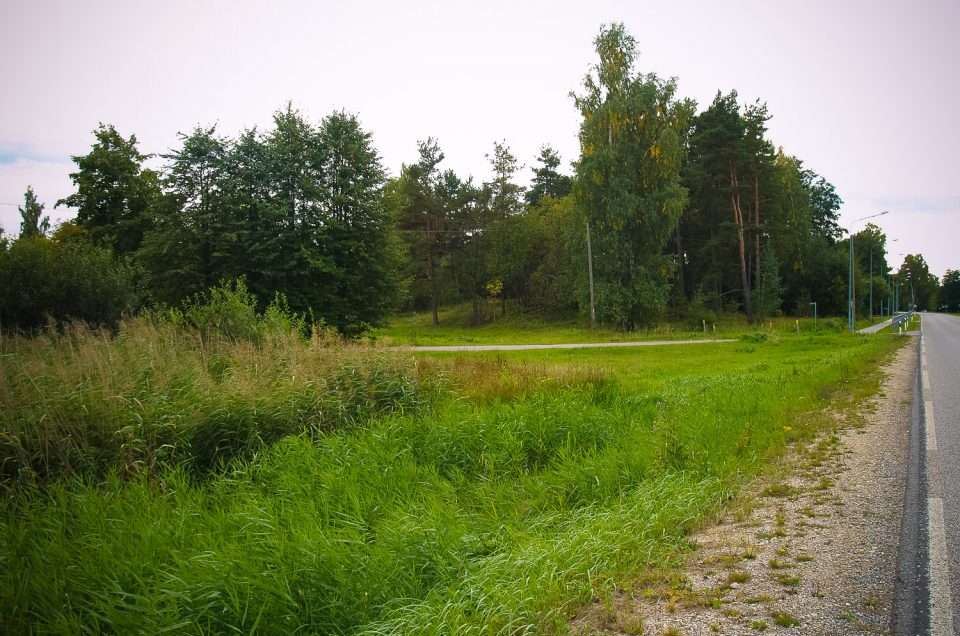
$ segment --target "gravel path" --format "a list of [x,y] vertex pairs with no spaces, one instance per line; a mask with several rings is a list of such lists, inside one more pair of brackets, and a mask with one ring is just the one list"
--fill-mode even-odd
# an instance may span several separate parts
[[839,430],[791,452],[779,474],[768,477],[735,501],[721,521],[692,535],[696,549],[690,554],[680,581],[641,582],[617,593],[608,601],[587,606],[571,626],[575,634],[634,634],[678,636],[782,634],[799,635],[890,634],[903,496],[917,343],[912,338],[886,369],[881,391],[853,414],[834,413]]

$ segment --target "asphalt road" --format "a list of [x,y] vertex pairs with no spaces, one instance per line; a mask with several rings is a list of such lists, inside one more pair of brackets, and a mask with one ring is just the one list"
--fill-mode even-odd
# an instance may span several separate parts
[[946,636],[960,633],[960,317],[941,314],[922,314],[922,336],[920,358],[920,410],[922,414],[925,444],[924,454],[927,489],[926,524],[929,586],[931,635]]

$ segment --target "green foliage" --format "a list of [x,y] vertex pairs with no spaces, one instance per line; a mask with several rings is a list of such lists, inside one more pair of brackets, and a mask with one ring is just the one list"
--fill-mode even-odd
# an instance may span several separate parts
[[[250,456],[268,444],[288,435],[322,436],[342,429],[366,426],[371,418],[396,410],[420,412],[434,391],[398,359],[345,345],[317,331],[309,341],[303,336],[299,319],[285,311],[281,299],[262,316],[251,316],[252,304],[241,283],[216,289],[184,311],[159,312],[122,322],[116,336],[76,324],[32,338],[5,335],[1,343],[5,361],[0,373],[0,490],[32,486],[71,477],[98,481],[110,475],[126,478],[145,473],[153,480],[168,470],[183,469],[195,479],[225,467],[235,458]],[[189,326],[195,319],[206,331]]]
[[[574,181],[574,194],[592,230],[598,320],[626,329],[653,322],[665,308],[672,274],[671,260],[661,254],[684,209],[687,192],[680,181],[680,168],[686,153],[686,134],[694,106],[692,102],[675,100],[676,82],[634,72],[636,43],[620,23],[604,28],[594,42],[599,61],[584,80],[584,94],[574,98],[583,118],[580,130],[581,155]],[[580,307],[588,307],[581,290]]]
[[57,323],[80,320],[103,326],[115,326],[124,313],[136,309],[140,303],[140,295],[136,286],[136,270],[124,262],[115,260],[109,250],[92,245],[83,235],[75,235],[68,239],[52,240],[42,236],[22,237],[0,251],[0,323],[4,329],[18,329],[31,330],[45,325],[51,320]]
[[770,316],[775,316],[780,313],[782,300],[782,288],[779,271],[779,267],[774,249],[768,243],[763,249],[761,256],[756,293],[756,316],[761,320]]
[[549,145],[542,145],[536,159],[541,166],[533,168],[534,175],[530,189],[524,194],[527,205],[533,207],[538,206],[546,196],[556,199],[568,196],[572,191],[572,181],[569,176],[558,172],[561,161],[559,154]]
[[214,285],[217,281],[245,276],[260,308],[278,293],[284,295],[295,312],[309,312],[346,335],[355,336],[381,321],[395,302],[397,248],[391,244],[391,220],[383,205],[384,174],[369,134],[362,130],[355,116],[337,111],[313,127],[290,104],[274,115],[274,128],[265,134],[249,131],[234,140],[217,136],[215,128],[197,128],[189,135],[181,135],[182,147],[168,154],[164,198],[156,205],[158,222],[145,238],[139,256],[151,271],[155,297],[173,305]]
[[[500,395],[440,399],[424,410],[399,358],[380,367],[374,352],[277,339],[261,349],[221,340],[199,352],[194,333],[141,322],[126,323],[117,339],[79,330],[63,337],[3,342],[16,364],[5,365],[1,390],[5,439],[26,439],[11,424],[33,407],[29,421],[46,422],[89,413],[87,434],[47,437],[113,449],[122,469],[92,482],[70,479],[6,494],[0,520],[0,575],[0,609],[11,631],[234,631],[272,633],[491,633],[563,628],[568,611],[626,575],[683,548],[684,535],[783,448],[788,434],[809,434],[831,388],[869,368],[898,341],[828,336],[756,344],[764,356],[722,345],[690,351],[621,350],[520,354],[467,363],[432,361],[454,385],[502,387]],[[311,428],[323,415],[361,413],[353,425]],[[196,463],[216,464],[235,458],[202,481],[192,475]],[[286,421],[312,432],[275,438]],[[526,375],[531,391],[516,393],[507,379]]]
[[945,310],[951,312],[960,312],[960,271],[948,269],[944,275],[939,293],[939,309]]
[[77,208],[77,222],[88,229],[95,244],[110,248],[116,255],[131,254],[139,247],[145,233],[151,224],[150,210],[159,195],[159,177],[154,171],[142,168],[142,164],[150,156],[139,153],[136,137],[123,138],[112,125],[101,124],[94,132],[96,142],[87,155],[71,157],[79,169],[70,175],[77,192],[57,202],[56,206],[65,205]]
[[900,284],[901,299],[900,306],[906,310],[914,302],[916,310],[923,310],[936,309],[936,296],[940,286],[936,276],[930,273],[929,267],[921,254],[909,254],[904,257],[904,261],[896,275],[896,279]]
[[31,185],[27,187],[24,197],[24,206],[17,208],[21,216],[20,238],[32,238],[46,235],[49,230],[49,216],[42,216],[44,206],[38,202]]
[[206,338],[220,336],[233,341],[246,340],[255,341],[260,333],[260,317],[256,312],[256,298],[248,292],[245,280],[241,278],[233,282],[224,282],[206,292],[197,294],[184,310],[184,318]]

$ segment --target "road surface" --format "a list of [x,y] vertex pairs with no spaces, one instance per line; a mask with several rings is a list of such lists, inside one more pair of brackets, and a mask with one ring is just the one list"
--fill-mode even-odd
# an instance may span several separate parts
[[[901,550],[914,538],[918,557],[915,577],[905,576],[901,579],[917,584],[919,591],[913,598],[920,601],[911,612],[920,618],[911,620],[904,609],[905,620],[898,621],[898,632],[905,634],[931,634],[935,636],[950,636],[960,633],[960,505],[960,316],[923,313],[922,318],[919,374],[914,410],[916,435],[911,435],[911,459],[919,474],[912,487],[908,476],[906,505]],[[916,514],[909,514],[912,505]]]

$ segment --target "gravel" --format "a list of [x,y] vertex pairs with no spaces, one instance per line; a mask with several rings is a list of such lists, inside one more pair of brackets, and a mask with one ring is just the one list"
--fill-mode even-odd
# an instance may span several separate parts
[[673,581],[640,578],[637,583],[583,609],[570,625],[574,634],[635,634],[679,636],[760,634],[827,635],[891,633],[891,620],[904,489],[913,382],[916,362],[916,339],[911,339],[885,369],[880,392],[854,409],[830,411],[838,430],[790,452],[783,465],[735,500],[720,520],[690,536],[695,549],[688,555],[681,578]]

